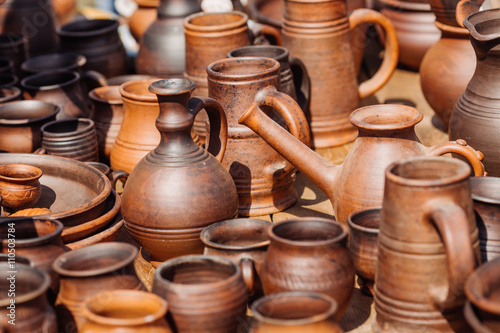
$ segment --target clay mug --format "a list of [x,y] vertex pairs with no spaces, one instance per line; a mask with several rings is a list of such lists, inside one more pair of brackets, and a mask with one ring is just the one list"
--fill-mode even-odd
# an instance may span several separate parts
[[248,293],[241,274],[240,268],[229,259],[215,256],[189,255],[167,260],[156,268],[152,292],[165,299],[169,305],[169,318],[172,328],[178,333],[194,332],[235,332],[244,319],[247,306]]
[[[479,245],[469,182],[470,168],[465,162],[450,158],[428,157],[416,157],[392,163],[386,170],[385,187],[378,242],[378,251],[375,281],[375,292],[376,328],[391,331],[417,331],[434,330],[442,332],[468,331],[462,312],[465,300],[464,287],[466,280],[480,261]],[[396,280],[398,287],[393,287]]]
[[35,166],[24,164],[4,164],[0,166],[0,195],[3,199],[1,205],[12,212],[34,206],[40,198],[42,193],[41,185],[39,180],[42,176],[43,173],[41,169]]
[[310,291],[322,293],[330,296],[337,302],[338,308],[334,316],[336,320],[340,320],[350,301],[354,291],[354,284],[355,270],[346,247],[348,232],[347,227],[330,219],[309,217],[311,218],[298,218],[286,221],[273,225],[269,230],[269,236],[271,240],[262,268],[261,279],[265,295],[273,294],[288,291]]
[[[275,213],[283,210],[294,204],[298,197],[294,187],[296,169],[275,151],[272,147],[245,126],[238,124],[238,120],[246,109],[252,106],[259,107],[270,107],[269,112],[280,119],[278,112],[291,118],[287,120],[290,130],[307,146],[310,141],[308,126],[301,108],[289,95],[279,92],[280,84],[279,63],[274,59],[258,57],[239,57],[222,59],[212,63],[207,67],[209,96],[220,102],[227,116],[228,122],[228,139],[226,151],[222,163],[229,171],[237,187],[239,199],[239,205],[238,212],[239,216],[254,216]],[[281,119],[281,125],[286,123]]]
[[[445,142],[432,147],[424,147],[415,133],[415,127],[423,118],[423,114],[416,109],[408,106],[387,104],[366,106],[355,110],[350,116],[350,121],[358,130],[359,134],[343,163],[339,166],[330,163],[291,135],[262,112],[254,102],[240,118],[239,122],[251,128],[323,191],[329,198],[332,203],[337,221],[347,225],[347,217],[356,210],[378,206],[382,204],[384,189],[385,168],[394,161],[415,156],[436,156],[448,153],[458,153],[466,157],[472,165],[476,176],[481,176],[485,174],[482,162],[483,157],[482,153],[473,149],[463,140]],[[293,128],[305,122],[304,116],[299,114],[283,116],[287,121],[288,128]],[[288,123],[288,118],[295,121]]]
[[[56,333],[58,330],[55,314],[47,298],[47,291],[50,285],[50,278],[47,273],[38,268],[19,263],[11,264],[2,262],[0,265],[0,277],[2,281],[0,285],[0,329],[4,332]],[[15,303],[12,303],[13,297],[9,297],[11,286],[15,291]],[[15,265],[14,269],[11,265]]]
[[338,308],[336,301],[329,296],[319,293],[304,291],[297,291],[295,292],[283,292],[263,297],[254,302],[251,306],[253,320],[249,332],[252,333],[301,333],[306,332],[329,333],[342,333],[343,331],[334,318]]

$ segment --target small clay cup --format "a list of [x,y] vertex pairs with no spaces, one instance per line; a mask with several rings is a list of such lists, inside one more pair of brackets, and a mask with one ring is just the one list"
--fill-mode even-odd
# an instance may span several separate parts
[[37,203],[41,196],[42,192],[41,184],[39,180],[43,173],[42,170],[34,166],[23,164],[4,164],[0,166],[0,195],[3,199],[1,205],[8,210],[14,211],[31,207]]

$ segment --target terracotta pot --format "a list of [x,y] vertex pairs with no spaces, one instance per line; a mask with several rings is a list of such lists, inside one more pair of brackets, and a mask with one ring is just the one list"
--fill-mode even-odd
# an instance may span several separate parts
[[169,318],[172,328],[178,333],[191,332],[235,332],[244,319],[247,305],[247,291],[238,266],[228,259],[214,256],[184,256],[163,262],[156,270],[152,292],[167,300],[169,307]]
[[41,126],[48,122],[55,120],[56,116],[60,110],[58,106],[53,104],[41,101],[14,101],[0,105],[0,130],[2,134],[0,137],[0,149],[6,150],[17,153],[31,153],[41,146],[41,137],[40,130]]
[[[252,216],[269,214],[284,210],[295,203],[298,196],[294,188],[295,176],[295,168],[284,159],[272,148],[250,130],[237,123],[239,118],[247,107],[259,105],[278,109],[282,114],[296,113],[304,119],[304,115],[298,104],[288,95],[278,92],[279,86],[279,63],[275,60],[267,58],[249,57],[239,57],[219,60],[209,65],[207,69],[208,74],[209,96],[220,102],[226,112],[228,120],[228,141],[226,153],[222,162],[229,171],[237,187],[239,199],[239,205],[238,212],[239,216]],[[309,133],[307,124],[304,120],[299,126],[294,125],[292,129],[302,142],[309,144]],[[279,116],[276,111],[269,110],[274,115]]]
[[[140,41],[139,50],[136,59],[136,66],[138,74],[146,74],[164,77],[169,77],[182,76],[186,68],[186,48],[183,23],[184,19],[189,15],[201,11],[200,1],[196,0],[161,0],[157,10],[156,18],[144,33]],[[187,61],[194,61],[194,59],[188,59]]]
[[357,211],[349,215],[347,222],[348,224],[350,237],[348,246],[349,252],[358,276],[358,283],[365,294],[374,295],[374,284],[376,269],[378,250],[377,244],[381,214],[381,207],[376,207]]
[[[480,176],[484,175],[484,168],[481,162],[483,155],[469,146],[464,140],[442,143],[433,147],[426,147],[421,144],[414,130],[415,125],[421,121],[423,116],[419,111],[411,107],[399,105],[374,105],[358,109],[351,114],[350,121],[359,130],[359,135],[343,163],[339,166],[331,164],[313,151],[301,144],[286,131],[281,128],[261,111],[253,106],[244,113],[239,121],[254,130],[265,140],[320,188],[329,198],[333,205],[336,218],[340,223],[346,224],[348,215],[357,210],[378,206],[382,204],[384,189],[385,168],[391,163],[400,159],[414,156],[425,155],[435,156],[452,152],[462,154],[471,161],[476,175]],[[294,115],[297,124],[305,122],[299,116]],[[298,126],[292,122],[287,122],[289,129]],[[288,115],[285,119],[294,119]]]
[[[10,264],[6,263],[0,263],[0,278],[3,281],[0,288],[0,325],[4,332],[22,332],[45,333],[55,333],[58,331],[55,314],[48,301],[46,293],[50,284],[50,278],[45,272],[37,268],[18,263],[15,264],[16,268],[15,281],[10,280],[12,276]],[[13,298],[8,296],[11,282],[15,285],[15,303],[13,309],[9,307]]]
[[298,218],[275,224],[269,231],[270,242],[262,270],[261,276],[264,292],[267,295],[288,291],[310,291],[322,293],[330,296],[338,303],[338,309],[334,316],[336,320],[340,320],[348,305],[353,294],[355,270],[346,247],[346,243],[348,232],[348,228],[333,220],[321,218]]
[[[238,206],[238,198],[235,185],[230,175],[220,162],[226,150],[227,132],[227,123],[223,109],[215,100],[201,97],[189,98],[195,87],[194,83],[187,79],[178,78],[158,81],[151,84],[148,90],[156,95],[161,112],[156,120],[156,126],[162,137],[160,144],[149,153],[135,166],[127,180],[122,196],[123,202],[122,212],[128,232],[144,249],[151,253],[153,259],[161,261],[184,254],[202,254],[203,244],[199,237],[202,229],[214,222],[236,217]],[[198,146],[193,140],[190,134],[194,118],[201,109],[208,111],[212,132],[207,151]]]
[[[480,261],[479,247],[469,183],[470,167],[464,162],[456,159],[432,157],[418,157],[399,161],[387,167],[384,197],[378,243],[378,252],[375,282],[375,291],[376,329],[383,329],[387,331],[411,331],[468,332],[468,328],[463,317],[462,311],[465,300],[463,288],[465,281]],[[395,280],[398,286],[394,287]]]
[[99,156],[97,136],[94,123],[91,119],[80,118],[76,119],[56,120],[45,124],[41,127],[42,139],[42,148],[44,148],[47,154],[70,158],[81,161],[99,161]]
[[21,95],[22,93],[20,89],[16,87],[2,88],[0,86],[0,105],[8,102],[17,100],[21,99]]
[[339,325],[335,322],[334,317],[338,307],[336,302],[330,296],[312,292],[285,292],[263,297],[252,304],[251,308],[254,321],[249,331],[251,333],[299,333],[303,332],[334,333],[339,333],[343,332]]
[[498,61],[498,56],[495,46],[499,43],[493,27],[500,25],[500,9],[494,9],[475,13],[466,18],[464,23],[470,33],[470,39],[477,58],[477,63],[475,71],[465,90],[459,98],[452,113],[450,120],[449,135],[452,140],[458,137],[466,137],[469,143],[484,153],[485,159],[485,167],[490,176],[500,176],[500,157],[497,153],[497,147],[500,143],[498,137],[495,133],[495,129],[500,120],[500,99],[494,91],[500,83],[496,78],[500,68]]
[[144,33],[148,28],[157,18],[157,8],[160,4],[161,0],[133,0],[138,6],[137,8],[128,19],[128,25],[131,33],[135,40],[139,42]]
[[100,293],[87,300],[82,307],[82,313],[86,321],[80,332],[85,333],[113,332],[117,333],[122,332],[153,333],[172,333],[164,317],[167,312],[167,302],[158,296],[144,291],[126,290],[115,290]]
[[470,302],[471,301],[466,301],[464,308],[464,315],[466,320],[468,324],[475,333],[494,333],[494,331],[485,326],[479,319],[472,306]]
[[0,34],[0,56],[10,59],[14,64],[14,73],[18,75],[22,73],[21,69],[21,65],[25,60],[29,58],[28,49],[28,40],[24,35],[11,32],[4,32]]
[[82,306],[87,299],[101,292],[120,289],[144,290],[144,287],[136,275],[133,263],[138,253],[138,249],[131,244],[114,242],[93,245],[72,251],[58,257],[53,264],[53,269],[60,277],[60,290],[56,302],[56,311],[58,319],[59,328],[68,331],[74,331],[81,328],[84,322],[81,310]]
[[40,199],[42,190],[41,185],[39,180],[43,173],[42,170],[34,166],[23,164],[2,164],[0,167],[0,195],[2,199],[1,205],[5,208],[14,211],[34,206],[38,201]]
[[79,20],[65,24],[57,28],[57,34],[59,37],[59,50],[63,52],[69,52],[81,54],[87,58],[87,63],[82,67],[86,70],[92,70],[97,71],[108,77],[120,75],[127,73],[127,56],[126,51],[118,33],[119,21],[108,19],[94,19],[90,20]]

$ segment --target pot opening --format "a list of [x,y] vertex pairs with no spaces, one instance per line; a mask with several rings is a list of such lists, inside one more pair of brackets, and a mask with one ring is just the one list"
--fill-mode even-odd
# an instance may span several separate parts
[[22,219],[20,220],[11,220],[0,223],[0,238],[5,241],[8,237],[9,223],[15,222],[15,236],[17,240],[36,240],[45,237],[50,236],[62,231],[62,226],[50,220],[26,219]]
[[297,242],[307,242],[330,241],[338,238],[342,236],[347,232],[339,225],[335,223],[323,221],[317,221],[312,219],[310,220],[299,220],[283,222],[272,227],[273,233],[278,237],[287,240]]
[[470,167],[463,161],[455,159],[438,157],[419,157],[395,163],[387,169],[387,174],[395,176],[402,181],[408,181],[425,185],[430,185],[427,183],[435,183],[440,184],[451,183],[466,177],[470,174]]
[[90,36],[105,32],[109,30],[113,30],[118,27],[118,23],[116,20],[104,19],[93,19],[89,20],[83,20],[70,23],[60,27],[60,31],[63,35],[67,34],[69,36]]
[[358,229],[369,229],[373,231],[377,231],[378,232],[380,224],[381,216],[381,207],[376,209],[370,209],[361,211],[350,216],[348,221],[351,226]]
[[0,74],[0,86],[7,87],[8,87],[12,86],[16,84],[18,80],[16,76],[14,74],[6,73],[2,73],[4,74]]
[[61,70],[62,69],[69,70],[73,70],[77,69],[82,66],[86,63],[86,58],[81,55],[68,53],[64,54],[55,53],[53,54],[45,55],[32,58],[28,60],[22,64],[22,69],[26,71],[36,72],[47,71]]
[[472,199],[482,202],[494,204],[500,204],[500,191],[498,190],[500,187],[500,177],[470,177]]
[[51,89],[60,86],[72,83],[77,81],[81,77],[75,72],[58,72],[54,71],[49,73],[37,74],[30,76],[24,79],[21,83],[21,85],[29,89],[41,89],[39,88]]
[[[16,305],[33,299],[44,294],[48,288],[51,280],[47,274],[39,269],[22,264],[16,263],[15,290],[15,295]],[[10,304],[10,298],[7,298],[8,293],[11,288],[10,281],[6,279],[9,278],[12,273],[7,273],[12,270],[8,263],[0,263],[0,278],[2,282],[0,285],[0,305],[3,309]]]
[[2,119],[9,120],[42,120],[50,116],[57,114],[59,109],[56,105],[49,103],[40,101],[30,100],[24,100],[22,101],[16,101],[4,104],[0,108],[0,124]]
[[215,260],[208,258],[188,258],[185,260],[180,260],[169,266],[164,266],[159,275],[164,279],[173,283],[188,285],[209,284],[223,281],[232,276],[236,273],[236,267],[229,262]]
[[37,167],[29,165],[23,164],[5,164],[0,166],[0,177],[6,178],[10,180],[20,180],[18,181],[24,180],[24,181],[36,179],[42,177],[42,170]]
[[238,57],[236,58],[229,58],[216,61],[208,66],[208,74],[217,78],[224,77],[232,79],[243,79],[249,81],[254,79],[257,77],[262,77],[270,75],[274,72],[279,76],[279,63],[273,59],[261,57]]
[[123,104],[119,90],[119,85],[111,85],[106,87],[99,87],[94,89],[89,93],[89,97],[93,100],[103,103],[116,105]]
[[275,59],[283,55],[287,52],[284,48],[276,46],[267,46],[264,45],[260,46],[254,46],[242,47],[234,50],[229,53],[229,57],[262,57],[271,58]]
[[0,101],[1,103],[2,99],[7,99],[12,98],[18,95],[20,95],[21,92],[20,91],[17,87],[11,87],[7,88],[0,88]]
[[376,105],[363,107],[356,110],[349,117],[351,123],[357,127],[362,129],[379,130],[394,130],[412,127],[418,123],[423,119],[422,113],[416,109],[408,106],[384,104],[385,105]]
[[231,13],[208,13],[191,18],[188,22],[193,25],[201,27],[221,26],[235,23],[241,21],[242,25],[245,21],[246,23],[247,18],[241,14]]
[[71,133],[83,130],[87,128],[92,125],[91,120],[79,119],[70,119],[66,120],[58,120],[48,123],[42,127],[42,134],[51,133]]

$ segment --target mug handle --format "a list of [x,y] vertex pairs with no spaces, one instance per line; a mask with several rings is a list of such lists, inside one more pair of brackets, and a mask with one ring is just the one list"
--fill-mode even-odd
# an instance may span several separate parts
[[282,38],[280,30],[277,29],[269,25],[259,23],[249,20],[248,23],[249,28],[252,35],[252,40],[255,40],[259,36],[264,36],[262,37],[268,36],[273,38],[271,39],[267,38],[265,39],[271,42],[274,41],[275,43],[274,45],[282,46]]
[[368,23],[375,23],[380,25],[385,32],[385,51],[383,60],[381,65],[373,77],[361,83],[358,89],[359,98],[362,99],[371,95],[381,88],[389,79],[393,73],[397,65],[399,52],[397,36],[393,25],[385,16],[371,9],[362,8],[360,9],[355,9],[349,17],[349,23],[351,31],[358,25]]
[[116,192],[116,182],[120,179],[124,179],[125,181],[123,182],[124,184],[123,186],[125,186],[126,179],[127,181],[129,174],[129,173],[123,170],[119,169],[118,169],[109,174],[109,178],[111,182],[112,187]]
[[[294,76],[294,84],[296,92],[300,91],[303,95],[304,100],[303,101],[297,92],[297,98],[299,102],[301,109],[306,113],[308,112],[310,103],[311,87],[310,78],[307,72],[306,66],[299,58],[293,57],[289,57],[289,59],[291,70]],[[301,82],[296,82],[296,78],[301,77]]]
[[[207,112],[210,125],[210,132],[208,132],[206,142],[208,142],[206,150],[212,154],[221,163],[226,149],[228,132],[227,119],[224,111],[219,102],[212,98],[196,96],[197,97],[191,97],[188,102],[188,110],[194,118],[203,109]],[[216,133],[216,135],[211,135],[212,133]]]
[[456,8],[456,15],[455,13],[456,20],[459,26],[463,28],[465,28],[463,24],[465,18],[471,14],[479,11],[481,6],[484,1],[485,0],[478,0],[474,1],[468,0],[462,0],[457,3]]
[[239,265],[241,272],[242,278],[247,289],[247,290],[250,294],[253,293],[254,289],[255,279],[256,273],[255,265],[252,259],[248,258],[241,258]]
[[429,290],[429,295],[436,304],[443,306],[454,301],[463,294],[464,286],[467,279],[476,267],[478,262],[472,246],[472,242],[470,236],[469,221],[463,209],[454,203],[443,199],[438,199],[431,202],[426,215],[436,228],[445,246],[448,266],[448,287],[446,291],[441,288],[434,288]]
[[428,155],[433,156],[439,156],[448,153],[455,153],[459,154],[463,156],[469,161],[473,168],[475,176],[486,176],[487,174],[484,169],[484,166],[482,162],[484,156],[482,152],[476,150],[468,145],[466,141],[462,139],[459,139],[455,141],[450,141],[439,144],[433,147],[429,148]]

